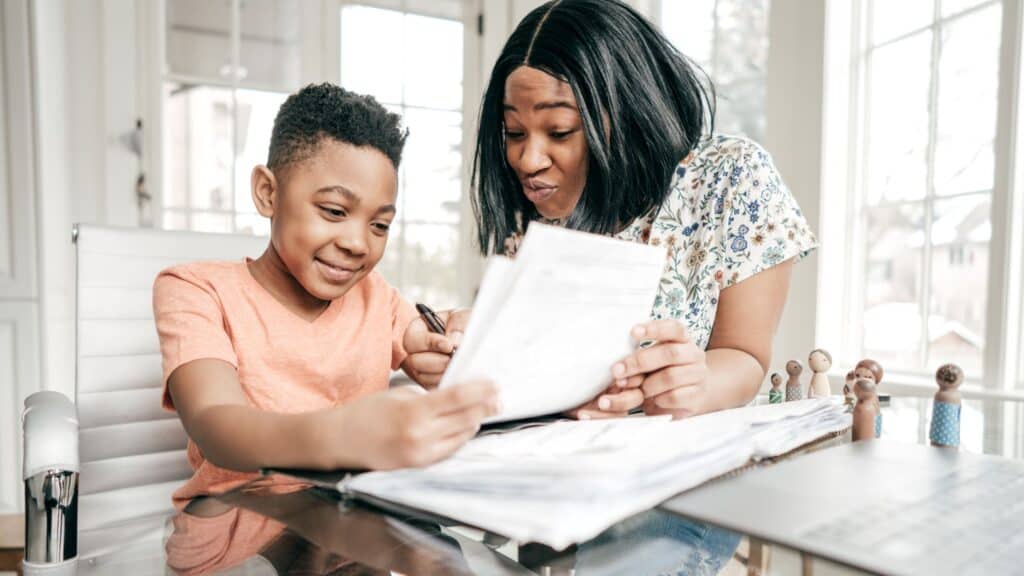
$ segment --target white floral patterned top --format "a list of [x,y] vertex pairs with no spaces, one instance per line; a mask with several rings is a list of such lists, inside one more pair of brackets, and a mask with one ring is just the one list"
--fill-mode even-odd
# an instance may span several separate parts
[[[720,291],[791,258],[801,259],[816,247],[816,240],[791,193],[782,181],[768,153],[759,145],[745,138],[725,135],[716,135],[705,139],[677,167],[670,184],[671,192],[656,212],[637,219],[616,236],[625,240],[668,246],[668,259],[651,315],[653,319],[675,318],[682,320],[700,348],[707,347],[716,314]],[[520,239],[517,235],[504,243],[512,254]]]

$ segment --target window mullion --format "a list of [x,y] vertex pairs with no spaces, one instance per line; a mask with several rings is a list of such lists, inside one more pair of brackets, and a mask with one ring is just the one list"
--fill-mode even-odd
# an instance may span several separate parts
[[926,371],[930,346],[929,337],[929,323],[931,294],[932,244],[932,224],[934,217],[935,179],[935,159],[937,140],[937,127],[939,78],[942,38],[941,1],[935,0],[933,19],[928,104],[928,129],[926,153],[926,196],[924,202],[924,233],[922,275],[922,283],[920,295],[921,325],[920,331],[921,339],[919,366],[922,371]]
[[[229,199],[228,205],[231,211],[235,211],[237,152],[240,148],[238,122],[238,98],[240,62],[241,20],[241,0],[231,0],[231,120],[232,134],[231,139],[229,185],[228,193]],[[233,233],[237,231],[236,227],[237,219],[232,215],[230,229]]]

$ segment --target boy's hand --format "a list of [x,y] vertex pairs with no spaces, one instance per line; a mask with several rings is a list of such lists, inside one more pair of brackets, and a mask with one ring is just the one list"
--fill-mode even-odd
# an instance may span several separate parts
[[497,388],[490,381],[475,381],[444,389],[425,391],[417,386],[403,386],[368,396],[328,412],[323,446],[338,446],[338,453],[327,463],[327,468],[339,468],[352,461],[359,462],[364,467],[375,470],[425,466],[449,456],[477,433],[482,420],[499,412]]
[[469,320],[470,309],[437,312],[438,317],[446,324],[446,335],[431,333],[422,318],[416,318],[409,326],[404,334],[403,345],[408,355],[402,365],[403,370],[414,380],[426,388],[433,388],[438,385],[455,349],[459,346],[461,339]]

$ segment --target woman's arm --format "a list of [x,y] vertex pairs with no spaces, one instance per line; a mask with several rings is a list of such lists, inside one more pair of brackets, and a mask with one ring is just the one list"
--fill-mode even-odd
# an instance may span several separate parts
[[482,419],[497,413],[497,395],[493,384],[477,382],[427,393],[415,386],[406,386],[365,396],[351,403],[314,412],[291,414],[263,411],[250,406],[239,382],[235,368],[223,360],[201,359],[184,364],[173,371],[168,380],[169,391],[186,431],[210,462],[220,467],[241,471],[255,471],[266,467],[323,469],[356,468],[383,469],[424,465],[447,456],[475,434]]
[[634,352],[611,368],[616,382],[621,389],[639,388],[644,393],[643,408],[647,414],[671,414],[677,418],[740,406],[750,401],[756,393],[770,363],[772,341],[787,295],[793,264],[790,260],[763,271],[722,291],[707,351],[699,349],[686,332],[685,327],[677,320],[658,320],[636,327],[632,336],[637,340],[656,340],[656,345]]
[[725,409],[746,404],[755,396],[769,368],[772,352],[772,342],[787,298],[794,260],[788,260],[752,276],[746,280],[722,290],[706,354],[709,371],[708,382],[707,411]]

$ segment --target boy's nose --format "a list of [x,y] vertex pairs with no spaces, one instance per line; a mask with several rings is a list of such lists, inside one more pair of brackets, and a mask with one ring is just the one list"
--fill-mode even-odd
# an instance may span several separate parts
[[350,227],[346,227],[336,236],[335,245],[340,249],[355,256],[364,256],[368,251],[368,246],[366,238],[366,227],[360,226],[354,226]]

